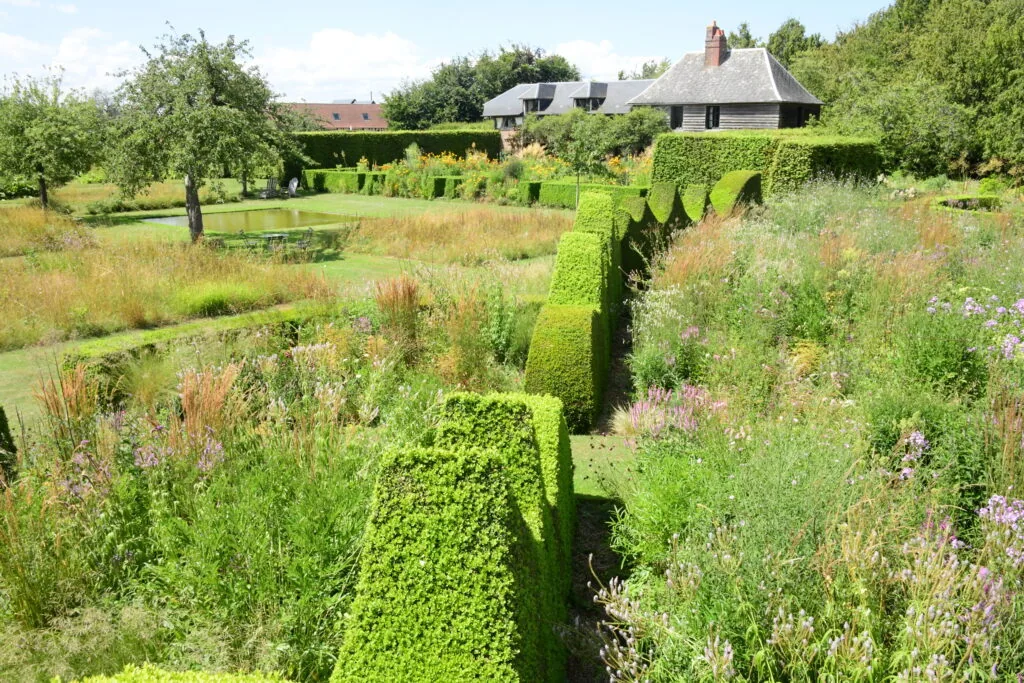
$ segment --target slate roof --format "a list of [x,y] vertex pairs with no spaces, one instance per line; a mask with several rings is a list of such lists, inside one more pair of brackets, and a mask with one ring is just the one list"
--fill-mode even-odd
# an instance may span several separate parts
[[654,80],[627,80],[623,81],[589,82],[578,81],[537,84],[519,84],[485,103],[483,113],[483,117],[516,116],[524,114],[524,99],[551,99],[550,104],[544,109],[535,113],[540,115],[559,114],[570,112],[575,106],[574,99],[597,97],[604,97],[605,101],[595,113],[614,114],[624,114],[630,111],[629,100],[639,94],[655,82]]
[[290,108],[299,112],[306,111],[321,121],[326,130],[336,130],[383,129],[388,128],[388,121],[382,116],[380,103],[351,102],[330,104],[314,103],[284,103]]
[[809,92],[764,48],[731,49],[720,66],[705,66],[705,52],[688,53],[644,91],[631,99],[628,104],[638,105],[724,104],[735,103],[776,103],[823,104]]

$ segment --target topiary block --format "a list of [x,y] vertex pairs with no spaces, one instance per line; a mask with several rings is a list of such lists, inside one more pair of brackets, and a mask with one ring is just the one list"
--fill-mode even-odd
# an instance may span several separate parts
[[6,413],[3,407],[0,405],[0,468],[4,481],[9,483],[13,481],[16,475],[17,455],[17,448],[12,435]]
[[716,213],[723,216],[731,214],[739,205],[757,203],[761,203],[761,173],[754,171],[733,171],[725,174],[722,178],[712,189],[709,196],[710,202]]
[[682,204],[685,212],[689,220],[695,224],[700,222],[703,218],[709,204],[709,193],[706,185],[700,184],[686,186],[682,196]]

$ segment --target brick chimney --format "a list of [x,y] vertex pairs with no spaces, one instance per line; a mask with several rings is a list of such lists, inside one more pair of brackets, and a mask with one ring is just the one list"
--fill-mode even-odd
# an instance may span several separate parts
[[707,27],[705,47],[705,66],[720,66],[726,55],[728,48],[725,34],[723,30],[713,21],[711,25]]

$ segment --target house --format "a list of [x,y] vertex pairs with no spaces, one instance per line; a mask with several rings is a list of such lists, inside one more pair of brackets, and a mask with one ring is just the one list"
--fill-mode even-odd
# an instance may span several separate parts
[[724,31],[713,22],[707,29],[704,52],[687,53],[664,74],[628,103],[632,106],[653,106],[665,110],[672,129],[692,132],[715,130],[787,128],[804,126],[810,118],[820,115],[822,102],[809,92],[764,48],[729,49]]
[[729,49],[724,31],[714,22],[707,28],[704,52],[687,53],[658,79],[597,82],[571,82],[520,84],[484,103],[483,117],[492,119],[497,130],[510,131],[519,127],[527,114],[546,115],[565,113],[576,107],[595,113],[612,115],[628,113],[633,107],[646,106],[662,109],[673,130],[692,131],[801,127],[820,114],[822,102],[809,92],[764,48]]
[[574,108],[580,108],[593,113],[610,115],[627,113],[631,110],[628,101],[653,84],[655,80],[624,80],[601,82],[584,82],[580,81],[528,84],[517,85],[485,103],[482,117],[493,119],[496,129],[504,131],[512,130],[521,125],[527,113],[541,116],[567,113]]
[[286,106],[299,113],[306,113],[319,120],[325,130],[353,130],[374,131],[385,130],[389,127],[387,120],[382,116],[381,105],[375,102],[362,102],[355,100],[327,104],[313,103],[285,103]]

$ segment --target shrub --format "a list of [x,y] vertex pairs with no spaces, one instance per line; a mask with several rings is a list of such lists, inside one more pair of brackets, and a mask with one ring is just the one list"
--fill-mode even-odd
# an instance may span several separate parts
[[609,328],[617,316],[623,293],[621,268],[622,264],[622,237],[615,225],[613,201],[610,195],[589,192],[582,195],[574,226],[574,232],[594,234],[600,237],[604,245],[602,259],[604,263],[606,296],[604,309],[609,319]]
[[[465,393],[451,395],[445,402],[437,431],[436,446],[449,449],[488,448],[503,454],[511,488],[511,497],[530,531],[539,574],[532,582],[533,590],[539,594],[542,632],[552,633],[566,618],[566,602],[571,580],[571,539],[564,534],[571,529],[571,521],[562,518],[572,512],[566,501],[572,499],[571,452],[567,463],[568,435],[560,432],[561,417],[560,402],[553,398],[510,394],[482,395]],[[548,638],[544,641],[547,651],[547,667],[549,680],[562,680],[565,654],[557,638]],[[538,428],[534,416],[539,408],[547,419]],[[542,433],[545,441],[544,449],[539,446]]]
[[548,303],[567,305],[583,305],[590,306],[606,314],[608,301],[607,268],[607,241],[598,235],[573,231],[563,235],[560,240],[549,294]]
[[[405,150],[412,144],[416,144],[422,154],[440,155],[447,152],[462,157],[471,149],[485,153],[492,158],[498,158],[502,148],[500,133],[495,130],[460,130],[456,131],[392,131],[370,132],[328,131],[305,132],[296,134],[297,140],[314,165],[325,169],[339,166],[353,166],[364,156],[371,167],[386,164],[405,158]],[[301,162],[291,160],[285,164],[284,177],[298,176]]]
[[665,227],[667,233],[683,225],[686,217],[676,185],[670,182],[658,182],[653,185],[648,195],[648,204],[655,219]]
[[447,199],[454,199],[460,196],[460,192],[459,191],[462,184],[463,184],[464,178],[460,176],[448,176],[444,178],[444,187],[443,196]]
[[308,188],[318,192],[345,193],[358,193],[362,188],[366,179],[366,173],[347,170],[307,170],[302,171],[303,184]]
[[538,181],[520,181],[518,186],[519,190],[519,198],[520,202],[527,205],[539,202],[542,182]]
[[564,406],[567,425],[574,434],[587,430],[597,416],[604,385],[603,357],[607,335],[599,309],[588,306],[572,306],[548,304],[543,307],[538,318],[527,360],[524,383],[526,391],[533,394],[546,394],[560,399]]
[[[576,208],[576,182],[572,180],[555,180],[542,182],[537,200],[541,205],[572,209]],[[579,188],[581,197],[584,192],[598,192],[610,194],[616,203],[627,197],[645,197],[648,191],[648,187],[638,186],[609,185],[596,183],[582,183]]]
[[709,204],[709,195],[707,186],[702,184],[687,185],[681,199],[684,210],[687,216],[692,223],[699,223],[703,218]]
[[653,252],[657,239],[656,221],[646,200],[641,197],[625,197],[618,203],[616,213],[619,224],[618,228],[624,236],[622,251],[623,272],[628,273],[646,273],[649,260]]
[[880,158],[877,143],[862,138],[825,137],[806,130],[795,131],[755,132],[746,131],[707,133],[664,134],[657,138],[654,153],[653,182],[669,181],[681,188],[696,184],[711,185],[730,171],[748,169],[761,172],[765,177],[765,191],[770,194],[787,191],[821,174],[869,179],[875,177],[880,170]]
[[9,483],[13,481],[17,462],[17,449],[11,433],[7,416],[4,408],[0,405],[0,473],[3,477],[4,481]]
[[717,214],[722,215],[730,215],[739,204],[758,203],[762,200],[761,191],[761,173],[754,171],[733,171],[726,174],[712,189],[709,196],[711,204]]
[[362,551],[359,581],[343,646],[331,680],[335,683],[350,681],[545,681],[539,620],[540,611],[529,534],[510,494],[514,491],[505,458],[497,452],[474,449],[454,451],[416,448],[393,454],[382,463]]

